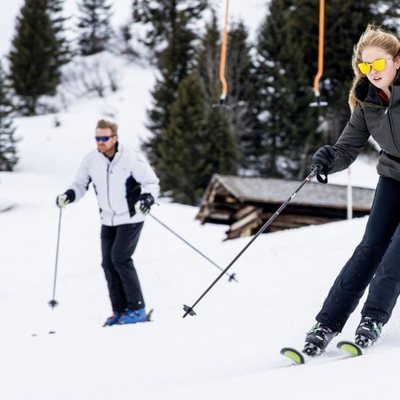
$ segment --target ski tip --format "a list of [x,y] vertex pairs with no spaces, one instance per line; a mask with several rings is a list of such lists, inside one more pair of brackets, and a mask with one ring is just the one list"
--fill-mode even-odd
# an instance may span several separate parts
[[146,314],[147,321],[152,321],[152,315],[154,311],[154,309],[150,309],[147,314],[147,316]]
[[280,354],[288,358],[297,364],[303,364],[305,363],[304,356],[297,350],[293,348],[285,347],[280,350]]
[[344,351],[354,357],[357,356],[359,356],[363,354],[361,348],[357,345],[354,343],[350,341],[341,341],[339,342],[338,342],[336,347],[339,349]]

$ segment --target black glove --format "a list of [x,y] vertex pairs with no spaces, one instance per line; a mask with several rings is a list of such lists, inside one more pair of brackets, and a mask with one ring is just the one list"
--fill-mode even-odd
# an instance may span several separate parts
[[[314,154],[312,158],[312,165],[311,169],[317,169],[318,175],[317,173],[317,178],[319,182],[323,183],[327,183],[327,176],[332,170],[334,166],[336,157],[336,150],[332,146],[328,145],[324,145],[317,150]],[[325,175],[325,178],[322,177],[321,174]]]
[[74,190],[70,189],[63,194],[58,195],[56,199],[56,203],[59,208],[63,208],[68,204],[74,201],[76,196]]
[[151,207],[154,203],[155,202],[153,196],[149,193],[144,193],[139,196],[139,207],[140,211],[144,214],[148,214],[150,211]]

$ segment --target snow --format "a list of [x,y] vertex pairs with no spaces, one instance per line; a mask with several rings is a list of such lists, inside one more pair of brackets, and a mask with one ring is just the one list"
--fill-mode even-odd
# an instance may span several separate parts
[[[182,304],[191,305],[219,274],[218,270],[151,218],[147,220],[134,258],[148,307],[154,309],[154,322],[129,326],[101,327],[110,310],[105,281],[100,265],[99,219],[95,197],[92,188],[83,200],[63,210],[56,297],[60,305],[52,311],[47,304],[52,294],[59,209],[55,206],[55,196],[67,188],[84,154],[92,149],[95,122],[112,111],[121,128],[121,141],[138,150],[146,132],[144,124],[155,71],[132,65],[120,65],[124,88],[101,99],[80,98],[57,115],[62,126],[54,127],[54,114],[16,120],[21,161],[16,173],[0,173],[0,205],[14,205],[10,211],[0,213],[0,313],[1,317],[0,398],[7,400],[132,400],[168,400],[319,399],[360,399],[392,398],[398,390],[397,377],[400,364],[400,316],[397,308],[386,327],[380,344],[371,349],[365,357],[344,360],[335,345],[341,338],[351,339],[359,320],[359,307],[352,315],[342,334],[335,339],[325,355],[303,366],[294,367],[278,353],[284,345],[300,347],[334,279],[363,234],[366,218],[280,232],[260,236],[229,271],[237,274],[238,283],[222,278],[196,308],[197,316],[183,318]],[[250,238],[224,241],[226,226],[201,225],[195,220],[196,208],[167,202],[161,199],[153,214],[224,268],[248,242]],[[352,184],[374,187],[377,178],[373,161],[358,160],[352,168]],[[14,15],[18,0],[3,8],[1,19]],[[347,172],[332,176],[331,182],[347,183]],[[0,42],[3,52],[6,47],[5,23]],[[249,0],[243,8],[251,9]],[[254,0],[254,7],[262,2]]]

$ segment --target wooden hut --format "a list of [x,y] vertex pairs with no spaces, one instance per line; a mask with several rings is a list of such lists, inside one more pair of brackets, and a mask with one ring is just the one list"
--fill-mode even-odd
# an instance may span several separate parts
[[[290,196],[297,188],[301,182],[290,180],[249,177],[225,176],[214,174],[206,190],[198,213],[196,218],[203,223],[225,224],[230,226],[227,232],[227,239],[251,235],[258,231],[262,226]],[[347,187],[342,185],[322,184],[315,182],[308,182],[269,227],[266,233],[286,229],[347,219]],[[375,190],[357,187],[352,187],[353,217],[360,217],[369,214]]]

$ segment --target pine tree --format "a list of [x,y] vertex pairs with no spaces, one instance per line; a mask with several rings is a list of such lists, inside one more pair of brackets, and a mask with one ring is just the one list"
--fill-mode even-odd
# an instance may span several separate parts
[[56,37],[56,41],[54,51],[56,61],[54,66],[61,66],[71,61],[72,56],[70,47],[68,42],[65,37],[65,23],[68,19],[63,16],[63,11],[65,0],[47,0],[48,4],[49,16],[50,14],[53,29]]
[[179,88],[177,98],[171,109],[171,118],[169,124],[164,130],[161,139],[159,148],[160,152],[159,166],[157,169],[157,173],[160,179],[161,189],[164,192],[170,192],[174,201],[189,204],[195,204],[201,195],[201,189],[199,190],[202,180],[199,174],[202,168],[203,130],[205,122],[204,97],[201,86],[195,74],[192,74],[183,80]]
[[55,9],[55,3],[48,0],[26,0],[17,21],[16,34],[13,39],[11,52],[9,56],[10,62],[10,77],[13,88],[21,101],[19,108],[24,115],[35,115],[39,98],[44,95],[54,95],[61,78],[60,67],[68,61],[66,44],[61,35],[60,20],[53,13]]
[[160,179],[162,190],[171,194],[174,201],[193,205],[198,203],[213,173],[231,174],[236,172],[236,152],[234,140],[229,130],[229,123],[220,115],[220,110],[214,109],[207,115],[205,104],[205,96],[198,73],[194,72],[186,77],[181,83],[178,90],[178,96],[171,109],[171,120],[161,137],[160,148],[160,160],[157,172]]
[[160,54],[173,39],[176,33],[175,30],[180,22],[181,17],[186,21],[191,21],[198,20],[201,16],[203,11],[207,8],[208,0],[156,0],[152,1],[144,0],[132,0],[132,13],[134,22],[147,26],[144,36],[141,41],[145,44],[154,55]]
[[171,107],[176,99],[178,88],[180,83],[188,74],[192,68],[191,63],[194,50],[193,46],[194,34],[185,27],[179,27],[176,29],[174,39],[160,56],[159,64],[160,72],[160,76],[157,80],[152,94],[153,98],[153,108],[148,111],[149,122],[147,126],[153,134],[149,141],[143,145],[152,164],[157,168],[157,163],[160,156],[158,148],[163,130],[168,126],[170,118]]
[[0,171],[12,171],[18,160],[16,146],[16,140],[14,136],[15,128],[13,125],[12,115],[13,109],[8,92],[9,90],[1,64],[0,65]]
[[314,94],[310,91],[317,69],[318,47],[318,4],[313,0],[271,0],[269,13],[261,27],[258,39],[257,54],[257,72],[260,88],[258,109],[260,129],[264,132],[263,136],[264,152],[262,174],[303,178],[310,164],[313,152],[322,144],[335,142],[348,120],[350,115],[347,98],[353,77],[351,62],[353,47],[368,23],[374,22],[379,25],[384,22],[385,16],[382,12],[382,6],[393,1],[332,0],[326,3],[325,32],[324,73],[320,83],[321,97],[329,103],[327,108],[312,109],[307,105],[314,101]]
[[112,5],[106,0],[81,0],[79,4],[78,4],[80,12],[78,27],[80,32],[80,35],[78,41],[81,54],[85,56],[92,55],[106,50],[109,41],[112,36],[112,30],[110,24],[110,20],[112,13],[111,9]]
[[[253,167],[254,161],[252,160],[257,149],[254,125],[255,116],[252,115],[252,104],[254,97],[254,87],[253,66],[250,54],[250,47],[247,41],[247,32],[242,22],[232,25],[229,31],[226,78],[228,83],[228,89],[227,106],[221,106],[219,115],[228,121],[230,129],[234,137],[238,147],[239,164],[242,171],[248,173],[249,169]],[[220,64],[220,35],[215,14],[213,14],[211,21],[208,25],[200,47],[198,61],[198,69],[204,85],[206,96],[206,101],[209,106],[218,107],[221,94],[221,87],[219,74]]]
[[[214,21],[208,29],[203,39],[201,49],[192,68],[193,72],[186,71],[187,76],[181,80],[175,93],[171,92],[171,99],[177,96],[172,102],[168,119],[169,123],[158,138],[158,155],[155,167],[160,178],[162,190],[166,192],[170,192],[174,200],[190,204],[197,204],[213,173],[233,174],[237,172],[237,147],[235,139],[231,132],[230,125],[224,112],[220,109],[214,106],[219,100],[219,83],[217,77],[219,52],[217,43],[219,35],[214,16]],[[194,36],[186,35],[184,37],[194,40]],[[167,56],[163,61],[171,59]],[[173,62],[172,67],[178,64]]]
[[227,64],[228,92],[228,102],[227,114],[233,133],[236,138],[239,145],[240,153],[240,165],[242,170],[249,173],[256,167],[257,162],[254,156],[260,146],[260,135],[257,129],[257,117],[254,113],[255,108],[255,104],[258,100],[255,92],[255,71],[251,53],[252,48],[248,42],[248,32],[243,22],[239,22],[231,25],[229,30]]
[[260,173],[269,176],[278,176],[295,177],[299,172],[303,160],[305,143],[309,143],[308,135],[315,135],[316,129],[316,112],[308,106],[312,100],[312,92],[307,73],[307,67],[303,62],[303,50],[300,44],[302,33],[293,28],[293,21],[289,17],[295,13],[294,1],[288,0],[271,0],[269,13],[260,27],[257,43],[256,69],[257,79],[257,87],[259,88],[257,109],[258,121],[257,131],[262,132],[262,150],[264,154],[261,159]]
[[398,22],[400,15],[400,0],[385,0],[381,2],[376,2],[376,4],[372,6],[372,12],[375,14],[380,14],[384,16],[384,20],[382,25],[387,29],[392,31],[398,34],[400,33],[400,28]]
[[212,17],[210,22],[206,27],[206,31],[201,41],[200,49],[198,53],[198,65],[197,69],[202,80],[205,91],[205,99],[208,104],[213,105],[218,105],[221,91],[220,87],[219,74],[220,52],[220,34],[216,17],[215,12],[212,12]]
[[[326,25],[330,29],[326,29],[325,42],[325,70],[321,82],[321,92],[328,104],[324,117],[326,122],[321,141],[334,143],[344,128],[350,116],[350,110],[347,103],[348,95],[354,76],[351,65],[351,59],[354,45],[369,23],[373,22],[377,25],[382,25],[386,17],[380,8],[386,3],[392,3],[392,1],[362,0],[332,0],[326,4]],[[317,54],[317,44],[314,38],[313,44],[309,50],[307,58],[312,57],[316,60]],[[310,25],[314,25],[312,29],[315,33],[317,30],[316,21],[310,21]],[[305,14],[310,11],[311,4],[308,9],[299,11]],[[316,66],[314,71],[310,71],[310,75],[315,74]],[[300,29],[304,29],[303,25]]]
[[238,171],[239,152],[236,140],[231,130],[229,122],[222,108],[213,107],[209,109],[204,130],[205,146],[202,157],[204,158],[205,164],[203,171],[203,179],[201,186],[203,193],[210,180],[211,176],[215,173],[230,175],[236,175]]
[[[195,68],[195,60],[197,37],[191,26],[195,18],[197,18],[202,9],[202,2],[198,1],[192,2],[194,7],[184,7],[186,0],[159,0],[151,3],[157,3],[158,7],[164,6],[166,17],[171,18],[168,22],[168,26],[174,27],[169,32],[170,34],[167,39],[167,46],[157,54],[157,64],[160,74],[156,82],[152,95],[154,100],[153,108],[148,111],[149,121],[147,126],[152,133],[151,137],[143,146],[151,163],[152,163],[157,171],[160,157],[159,147],[162,133],[169,124],[171,107],[177,97],[177,93],[180,82]],[[148,7],[147,3],[143,3],[144,8]]]

